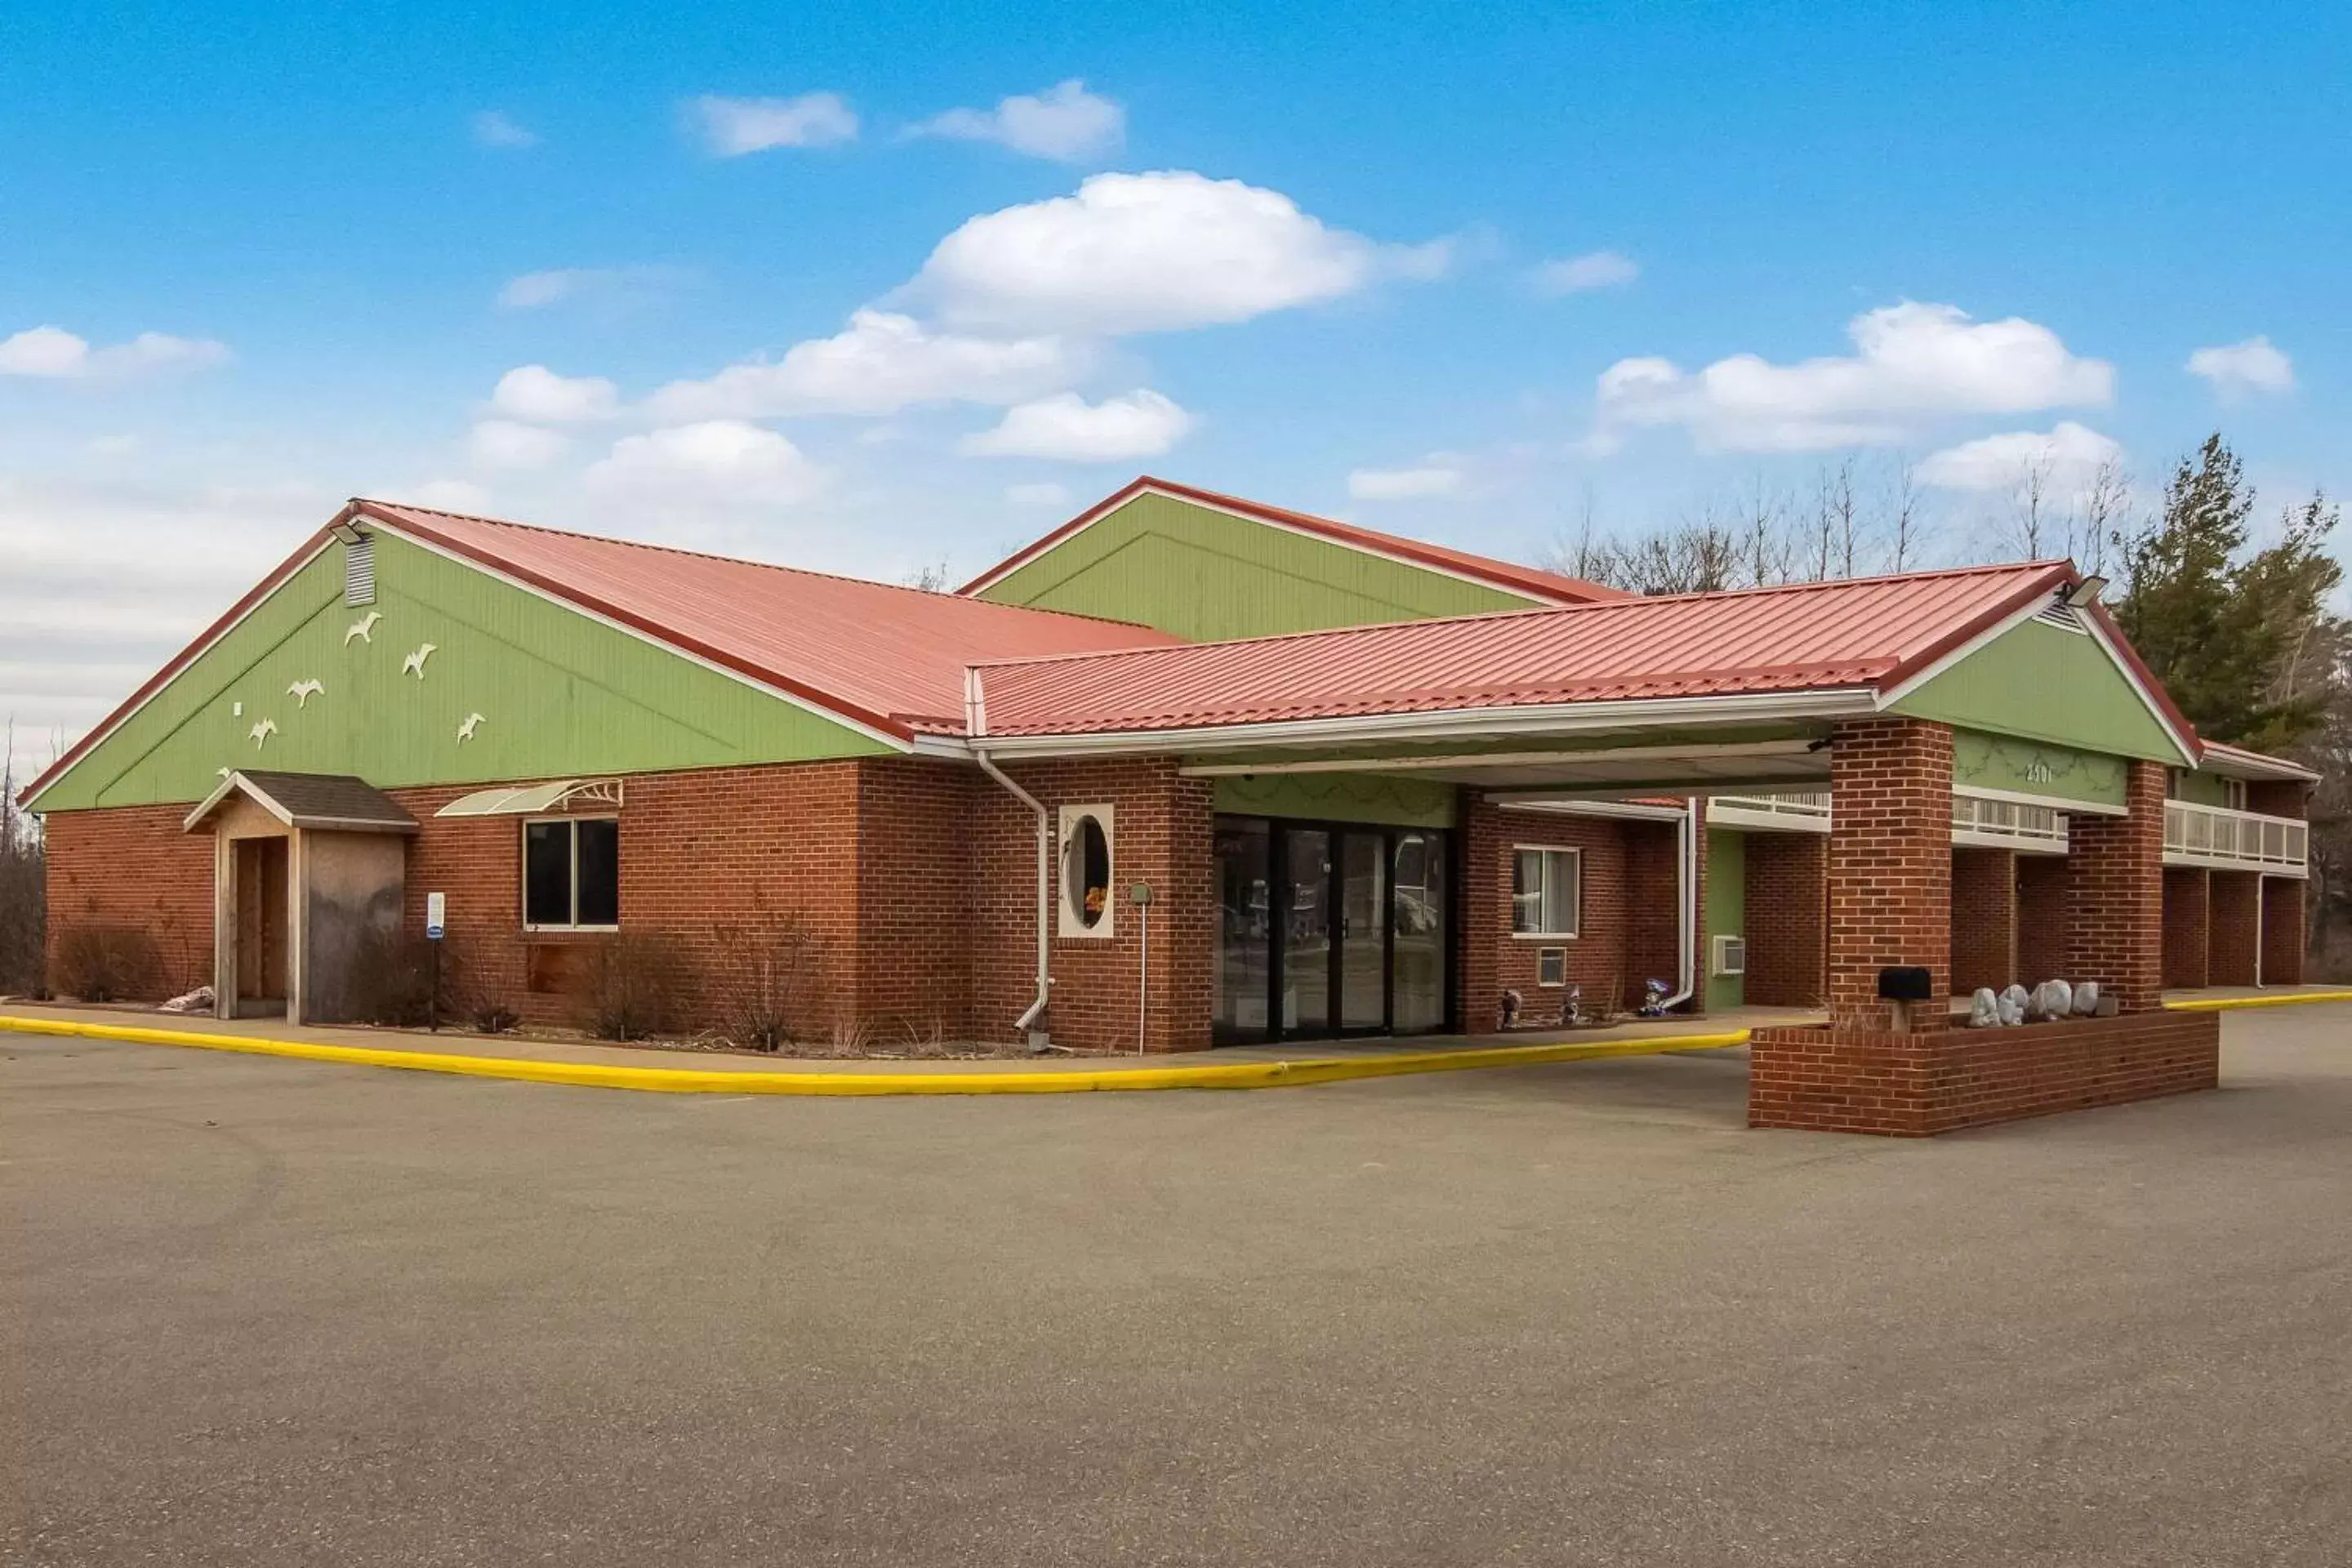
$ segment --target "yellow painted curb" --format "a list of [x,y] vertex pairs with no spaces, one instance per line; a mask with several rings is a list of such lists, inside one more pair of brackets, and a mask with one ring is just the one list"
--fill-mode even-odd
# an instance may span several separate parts
[[2197,1012],[2278,1007],[2309,1004],[2352,1001],[2352,990],[2331,990],[2284,994],[2273,995],[2188,999],[2165,1003],[2167,1009]]
[[858,1073],[730,1071],[573,1063],[339,1046],[67,1020],[0,1016],[0,1031],[104,1039],[468,1076],[647,1092],[842,1096],[1013,1094],[1295,1087],[1403,1074],[1491,1068],[1722,1048],[1748,1043],[1748,1030],[1588,1044],[1567,1043],[1411,1053],[1374,1058],[1053,1071]]

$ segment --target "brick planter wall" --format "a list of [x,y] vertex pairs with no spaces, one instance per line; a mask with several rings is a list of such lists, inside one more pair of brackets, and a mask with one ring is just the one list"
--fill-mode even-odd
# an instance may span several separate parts
[[2218,1014],[2161,1012],[1995,1029],[1958,1029],[1906,1035],[1855,1028],[1769,1028],[1755,1031],[1750,1047],[1749,1126],[1919,1138],[1965,1128],[2212,1089],[2218,1086],[2220,1017]]

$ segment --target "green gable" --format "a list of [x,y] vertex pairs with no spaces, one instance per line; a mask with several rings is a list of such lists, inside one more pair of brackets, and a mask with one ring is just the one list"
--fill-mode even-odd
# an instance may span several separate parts
[[2029,618],[1893,704],[1893,711],[1974,730],[2055,743],[2076,750],[2180,763],[2181,753],[2134,686],[2095,637]]
[[1529,607],[1536,599],[1167,496],[1144,492],[1016,569],[978,595],[995,602],[1097,616],[1148,625],[1191,641],[1213,640]]
[[[887,752],[880,742],[560,605],[379,531],[374,535],[376,601],[365,609],[344,605],[343,545],[331,543],[42,793],[36,805],[41,811],[196,801],[210,793],[225,766],[356,774],[383,788],[805,760]],[[435,645],[418,674],[403,672],[404,658],[425,643]],[[351,631],[372,609],[378,616],[364,637]],[[289,689],[314,680],[320,689],[299,697]],[[458,729],[478,713],[471,738],[459,740]],[[251,731],[264,722],[275,728],[257,742]]]

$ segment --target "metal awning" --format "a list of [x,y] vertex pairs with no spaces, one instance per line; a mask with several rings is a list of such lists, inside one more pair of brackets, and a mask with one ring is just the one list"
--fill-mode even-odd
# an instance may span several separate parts
[[463,795],[434,813],[436,818],[527,815],[557,811],[587,805],[619,807],[623,801],[623,785],[619,779],[566,780],[523,786],[504,785]]

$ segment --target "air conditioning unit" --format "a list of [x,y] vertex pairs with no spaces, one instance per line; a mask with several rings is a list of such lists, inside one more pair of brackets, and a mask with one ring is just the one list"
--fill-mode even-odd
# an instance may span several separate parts
[[1743,935],[1719,934],[1713,937],[1713,973],[1723,976],[1744,975],[1746,969],[1746,942]]
[[1566,982],[1566,949],[1559,947],[1538,949],[1538,984],[1547,987],[1562,986]]

